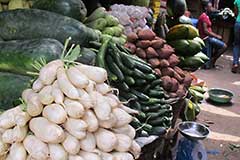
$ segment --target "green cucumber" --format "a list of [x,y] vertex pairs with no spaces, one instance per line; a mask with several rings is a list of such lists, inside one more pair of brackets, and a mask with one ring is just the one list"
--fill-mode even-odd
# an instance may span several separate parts
[[160,104],[154,104],[156,105],[146,106],[142,107],[142,111],[145,112],[155,112],[159,110],[159,108],[160,110],[162,105]]
[[148,82],[144,79],[135,79],[135,83],[136,85],[141,87],[147,83]]
[[31,77],[20,75],[15,74],[6,72],[0,72],[0,109],[1,109],[5,110],[10,108],[15,107],[14,102],[19,98],[20,98],[23,91],[24,90],[31,86],[30,83]]
[[135,117],[133,117],[133,119],[130,124],[132,126],[136,129],[136,128],[140,128],[142,125],[140,121]]
[[[60,58],[61,54],[63,50],[63,45],[59,42],[57,40],[51,39],[35,39],[31,40],[24,40],[4,41],[0,41],[0,71],[15,73],[25,75],[29,75],[28,72],[32,72],[37,71],[33,66],[34,62],[36,61],[40,61],[40,59],[44,59],[47,63],[48,62],[52,60]],[[1,29],[3,27],[0,27],[0,31]],[[1,23],[1,19],[0,17],[0,21]]]
[[79,21],[72,18],[51,12],[43,10],[33,9],[15,9],[17,10],[12,10],[0,12],[0,25],[1,23],[0,32],[0,36],[3,40],[7,41],[12,40],[22,40],[42,38],[50,38],[55,39],[64,44],[67,38],[71,37],[70,45],[73,44],[77,44],[81,46],[81,47],[90,45],[87,43],[90,41],[99,41],[100,37],[99,33],[92,29],[87,27]]
[[143,112],[139,112],[139,113],[136,117],[141,121],[143,122],[143,120],[144,122],[147,117],[145,113]]
[[106,57],[107,63],[108,66],[110,71],[118,77],[119,81],[123,81],[124,80],[124,76],[122,72],[115,62],[113,60],[111,56],[107,55]]
[[142,107],[140,103],[137,101],[130,101],[129,103],[129,107],[133,109],[135,109],[139,111],[141,111]]
[[130,86],[134,85],[135,84],[135,80],[133,78],[129,76],[125,76],[125,82]]
[[149,66],[143,63],[136,60],[135,61],[135,67],[142,71],[142,72],[147,73],[152,73],[153,71],[153,69]]
[[143,124],[142,129],[147,132],[149,132],[147,133],[151,132],[153,127],[149,124]]
[[153,126],[163,126],[163,124],[166,120],[167,122],[167,117],[158,117],[158,118],[153,120],[149,120],[148,123]]
[[105,68],[108,74],[108,78],[111,82],[115,82],[118,81],[118,77],[114,74],[113,75],[112,70],[111,72],[109,68],[106,64],[106,68]]
[[151,87],[151,86],[152,85],[148,84],[144,87],[143,92],[144,93],[148,93],[148,92]]
[[130,88],[130,92],[134,94],[140,99],[144,101],[148,101],[149,99],[149,97],[143,93],[140,92],[132,88]]
[[153,90],[149,90],[149,96],[157,98],[163,98],[164,96],[164,91]]
[[151,131],[149,133],[152,135],[156,135],[159,136],[167,134],[165,133],[167,132],[165,127],[152,127]]
[[129,58],[127,54],[123,52],[120,52],[120,54],[123,64],[127,67],[131,69],[133,69],[135,66],[135,62],[130,58]]
[[141,104],[146,105],[160,104],[166,104],[164,99],[152,98],[151,98],[147,101],[140,101]]
[[157,79],[151,82],[151,88],[153,88],[158,85],[161,85],[162,83],[162,81],[159,77],[159,79]]
[[148,74],[145,76],[148,81],[153,81],[157,79],[157,77],[153,74]]
[[134,77],[138,78],[142,78],[146,79],[146,75],[141,71],[135,68],[133,71],[134,71],[133,74]]
[[104,42],[103,43],[100,49],[99,50],[98,55],[97,53],[96,65],[102,68],[106,68],[105,59],[105,57],[107,50],[108,45],[110,40],[109,39]]
[[149,120],[157,119],[158,117],[162,117],[168,113],[172,111],[167,109],[166,109],[162,109],[157,112],[149,112],[145,115],[149,118]]
[[124,91],[128,92],[130,88],[129,87],[125,82],[119,82],[121,83],[117,83],[113,84],[116,85],[118,89]]
[[129,92],[120,91],[119,95],[120,93],[120,97],[121,96],[126,99],[128,100],[131,99],[136,100],[139,98],[137,96]]

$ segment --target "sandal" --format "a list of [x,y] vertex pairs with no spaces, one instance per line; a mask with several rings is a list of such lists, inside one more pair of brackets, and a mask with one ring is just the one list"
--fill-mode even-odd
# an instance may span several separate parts
[[238,66],[234,65],[232,68],[231,72],[233,73],[237,73],[238,71]]

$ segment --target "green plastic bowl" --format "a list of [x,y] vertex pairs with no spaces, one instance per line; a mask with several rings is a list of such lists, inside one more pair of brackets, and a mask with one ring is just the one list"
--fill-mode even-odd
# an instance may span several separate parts
[[219,88],[213,88],[208,90],[209,98],[211,100],[218,103],[229,103],[232,99],[233,95],[234,96],[233,92],[230,91],[225,89]]

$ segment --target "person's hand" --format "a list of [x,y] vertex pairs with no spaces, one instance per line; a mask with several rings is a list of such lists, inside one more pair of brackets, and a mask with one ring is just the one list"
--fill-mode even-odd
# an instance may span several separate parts
[[222,36],[218,35],[217,34],[216,38],[222,40]]

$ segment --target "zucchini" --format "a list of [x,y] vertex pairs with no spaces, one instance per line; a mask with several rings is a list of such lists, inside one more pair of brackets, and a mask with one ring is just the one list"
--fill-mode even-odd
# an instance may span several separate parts
[[5,110],[10,108],[15,107],[16,103],[15,106],[13,103],[19,98],[20,98],[23,91],[24,90],[31,86],[30,83],[31,77],[21,75],[5,72],[0,72],[0,109],[1,109]]
[[134,77],[138,78],[142,78],[146,79],[146,78],[145,74],[141,71],[135,68],[133,71],[134,71],[133,74]]
[[97,32],[92,29],[87,27],[79,21],[72,18],[51,12],[35,9],[17,9],[8,11],[0,12],[0,25],[1,23],[0,32],[0,36],[3,40],[7,41],[12,40],[19,40],[41,38],[52,38],[57,40],[64,44],[67,38],[71,37],[70,44],[78,44],[81,46],[87,46],[89,41],[99,41],[101,36]]
[[122,81],[124,80],[124,76],[122,72],[115,62],[113,60],[111,56],[109,55],[106,56],[107,64],[108,66],[110,71],[118,77],[119,81],[123,82]]
[[105,56],[106,54],[109,41],[109,39],[105,41],[104,41],[102,45],[99,50],[98,54],[97,55],[96,65],[102,68],[106,68],[105,60]]
[[107,72],[108,76],[108,78],[110,81],[111,82],[117,82],[118,81],[118,77],[114,74],[113,75],[112,70],[111,72],[109,68],[106,64],[106,68],[105,68]]
[[139,113],[136,117],[141,121],[143,122],[143,120],[144,122],[147,117],[145,113],[143,112],[139,112]]
[[144,123],[142,127],[143,130],[149,133],[149,131],[150,133],[153,127],[149,124],[146,124]]
[[158,117],[162,117],[167,115],[165,114],[171,112],[171,110],[166,109],[162,109],[157,112],[149,112],[145,115],[149,118],[149,120],[157,119]]
[[140,101],[140,103],[144,105],[148,105],[161,104],[165,104],[165,100],[163,99],[153,98],[151,98],[147,101]]
[[158,117],[158,118],[153,120],[149,120],[148,123],[153,126],[163,126],[164,122],[168,120],[168,118],[166,117]]
[[53,12],[61,14],[65,16],[71,17],[78,20],[82,21],[85,20],[87,14],[87,10],[84,3],[83,4],[82,0],[35,0],[37,1],[33,1],[33,8],[50,11]]
[[146,106],[142,107],[142,111],[145,112],[155,112],[159,110],[159,108],[160,110],[162,105],[160,104],[154,104],[156,105]]
[[134,94],[140,99],[144,101],[148,101],[149,99],[149,97],[143,93],[140,92],[132,88],[130,88],[130,92]]
[[164,88],[160,85],[158,85],[154,87],[153,90],[160,91],[164,91]]
[[167,131],[166,132],[166,128],[162,127],[152,127],[151,131],[149,133],[152,135],[157,135],[158,136],[165,135]]
[[[31,40],[24,40],[4,41],[0,41],[0,71],[15,73],[24,75],[28,75],[28,71],[32,72],[36,71],[32,65],[35,61],[39,61],[41,57],[42,58],[46,60],[46,62],[56,59],[60,57],[63,50],[63,45],[59,42],[57,40],[51,39],[35,39]],[[1,31],[2,27],[0,27]]]
[[117,83],[115,84],[119,90],[125,91],[128,92],[130,88],[129,87],[125,82],[120,82],[122,83]]
[[162,80],[160,78],[158,79],[157,79],[151,82],[151,88],[155,88],[157,85],[161,85],[162,84]]
[[130,124],[130,125],[136,129],[136,128],[140,128],[142,125],[140,121],[135,117],[133,117],[133,119]]
[[135,67],[142,71],[142,72],[147,73],[152,73],[153,71],[151,67],[139,61],[135,60]]
[[135,83],[136,85],[141,87],[147,83],[148,82],[144,79],[135,79]]
[[135,67],[135,62],[129,58],[127,54],[123,52],[120,52],[120,56],[124,65],[129,68],[132,69]]
[[153,74],[148,74],[145,76],[147,80],[152,81],[157,79],[157,77]]
[[135,84],[135,80],[133,78],[129,76],[125,76],[125,82],[130,86],[134,85]]
[[164,96],[164,91],[153,90],[149,90],[149,96],[157,98],[163,98]]
[[148,84],[144,87],[143,92],[144,93],[148,93],[149,90],[151,86],[152,85]]
[[129,107],[133,109],[135,109],[139,111],[141,111],[142,107],[140,103],[137,101],[130,101],[129,103]]
[[138,100],[138,97],[137,96],[133,94],[128,92],[120,91],[120,93],[119,93],[121,97],[126,98],[124,99],[130,100],[128,99]]

